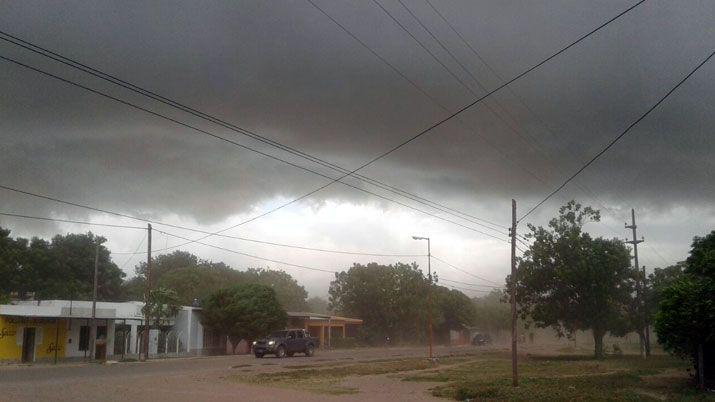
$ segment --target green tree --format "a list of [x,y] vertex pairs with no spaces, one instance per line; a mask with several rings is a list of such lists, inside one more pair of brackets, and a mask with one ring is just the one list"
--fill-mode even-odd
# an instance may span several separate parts
[[481,297],[474,298],[473,300],[475,311],[475,317],[474,321],[476,326],[481,330],[489,332],[494,332],[502,330],[509,330],[511,327],[511,308],[509,303],[504,300],[508,300],[503,291],[495,289],[486,295]]
[[277,329],[284,328],[287,321],[287,314],[283,309],[273,289],[265,285],[251,284],[240,284],[231,288],[219,290],[209,296],[202,304],[202,325],[219,333],[227,335],[235,349],[241,339],[251,340]]
[[175,290],[160,287],[151,291],[149,297],[148,303],[142,308],[142,312],[148,315],[150,322],[152,321],[157,325],[161,325],[161,324],[177,315],[181,307],[179,298]]
[[[239,271],[222,262],[215,262],[201,259],[193,254],[183,251],[175,251],[169,254],[162,254],[152,259],[152,267],[151,276],[153,284],[176,290],[182,303],[187,305],[192,303],[194,299],[201,300],[219,289],[233,286],[242,283],[250,283],[261,284],[272,287],[276,292],[281,303],[286,310],[304,310],[306,306],[307,291],[290,275],[282,271],[271,270],[258,268],[250,268],[244,271]],[[145,286],[146,262],[142,262],[135,269],[136,276],[125,283],[124,289],[128,299],[143,300]]]
[[[91,233],[59,235],[53,237],[51,241],[35,238],[29,240],[21,238],[11,239],[7,230],[0,229],[0,274],[6,279],[0,287],[0,293],[16,292],[22,297],[29,293],[33,293],[37,299],[87,299],[92,298],[95,255],[98,243],[102,243],[104,239]],[[125,275],[112,261],[109,250],[100,244],[98,264],[98,299],[110,301],[122,299],[122,282]]]
[[530,318],[539,327],[551,327],[561,336],[571,336],[576,330],[592,330],[595,345],[594,354],[599,358],[603,356],[603,336],[609,332],[615,335],[623,335],[629,328],[629,318],[625,311],[632,303],[634,272],[630,267],[630,253],[626,246],[617,239],[593,238],[582,229],[586,223],[600,221],[599,212],[572,201],[559,209],[559,216],[550,221],[547,228],[529,225],[531,233],[527,235],[533,242],[519,262],[516,281],[519,310],[523,319]]
[[323,298],[316,296],[308,298],[306,302],[307,306],[307,310],[310,312],[322,314],[330,314],[331,312],[329,306],[329,301]]
[[[690,255],[686,261],[684,273],[669,286],[662,291],[661,299],[656,316],[655,328],[660,342],[667,351],[682,357],[692,359],[696,371],[702,369],[704,376],[704,386],[715,386],[715,230],[704,237],[696,237],[693,242]],[[702,350],[703,368],[698,365],[698,355]]]
[[329,288],[330,308],[344,315],[358,317],[364,320],[363,332],[367,342],[374,343],[383,342],[386,336],[397,342],[410,341],[424,341],[426,337],[427,307],[426,303],[428,282],[416,264],[379,265],[375,262],[367,265],[355,264],[347,271],[337,273]]
[[440,286],[433,286],[433,327],[434,333],[444,341],[449,341],[449,330],[463,330],[475,323],[476,313],[475,306],[468,296],[459,291]]

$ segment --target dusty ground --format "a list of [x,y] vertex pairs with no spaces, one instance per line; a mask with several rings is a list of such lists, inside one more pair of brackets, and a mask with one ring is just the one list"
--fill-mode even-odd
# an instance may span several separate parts
[[[48,400],[71,401],[173,401],[287,401],[330,401],[334,400],[355,401],[428,401],[439,400],[428,393],[429,382],[417,383],[404,382],[387,374],[350,377],[340,381],[339,386],[356,390],[354,394],[336,395],[320,393],[287,387],[264,386],[245,382],[239,377],[303,368],[325,367],[387,359],[412,359],[425,356],[425,348],[389,348],[320,352],[313,358],[298,357],[282,359],[268,358],[256,359],[252,356],[227,356],[115,364],[111,365],[85,364],[72,364],[55,366],[43,365],[16,367],[0,367],[0,401],[44,401]],[[472,347],[448,348],[436,348],[436,355],[459,354],[474,352]]]

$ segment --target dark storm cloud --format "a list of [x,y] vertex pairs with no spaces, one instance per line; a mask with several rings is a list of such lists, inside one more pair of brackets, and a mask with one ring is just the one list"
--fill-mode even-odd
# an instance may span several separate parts
[[[96,2],[4,2],[0,19],[2,29],[300,149],[352,168],[425,128],[446,114],[304,1],[268,2],[238,2],[136,3]],[[642,113],[710,52],[715,39],[715,10],[709,1],[671,3],[650,1],[512,86],[514,93],[505,91],[363,171],[367,175],[461,208],[476,203],[488,205],[512,196],[533,201],[555,186]],[[95,205],[149,215],[176,213],[212,223],[275,196],[295,197],[323,184],[326,180],[305,173],[8,64],[0,63],[0,128],[3,156],[0,165],[2,183]],[[645,202],[666,208],[687,203],[708,206],[715,195],[712,183],[715,112],[715,63],[703,69],[577,181],[610,203]],[[479,3],[465,2],[434,2],[503,78],[510,78],[629,6],[621,1]],[[474,98],[372,3],[329,1],[317,3],[451,111]],[[194,119],[50,63],[3,43],[0,52],[82,82],[256,147],[261,147],[226,130]],[[486,87],[492,88],[501,82],[463,46],[425,2],[405,2],[444,41]],[[480,90],[395,1],[384,5],[480,95]],[[322,196],[363,201],[370,197],[336,185]],[[3,193],[1,203],[21,208],[27,199]],[[574,186],[567,187],[565,198],[581,196]]]

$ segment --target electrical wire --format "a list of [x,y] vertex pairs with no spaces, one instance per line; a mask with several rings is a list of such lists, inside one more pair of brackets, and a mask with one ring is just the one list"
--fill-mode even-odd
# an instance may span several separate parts
[[[242,252],[224,247],[219,246],[207,243],[196,241],[191,241],[194,243],[243,256],[264,261],[271,262],[288,266],[303,269],[322,272],[335,274],[339,272],[338,271],[322,269],[298,264],[291,263],[287,262],[264,257]],[[164,231],[156,230],[157,232],[165,234],[169,236],[185,240],[191,240],[191,239],[178,235],[170,233]]]
[[[282,159],[244,145],[237,142],[188,124],[179,121],[175,119],[150,110],[132,103],[72,81],[5,56],[0,55],[0,59],[34,71],[74,86],[78,87],[128,106],[167,120],[215,138],[285,163],[298,168],[329,179],[329,182],[303,195],[293,199],[268,211],[253,217],[240,225],[256,220],[277,211],[306,198],[326,188],[336,182],[385,200],[433,217],[463,228],[503,241],[504,239],[460,223],[420,209],[410,205],[384,196],[345,182],[340,181],[350,175],[345,174],[337,178],[333,178],[313,170]],[[234,228],[235,226],[216,232],[217,234]],[[208,237],[212,236],[215,233],[211,233]],[[487,228],[493,230],[495,229],[484,226]]]
[[568,184],[572,180],[587,168],[595,161],[606,152],[622,138],[633,128],[644,119],[663,102],[687,80],[693,75],[705,64],[711,59],[715,52],[712,52],[673,87],[662,97],[624,130],[607,144],[606,146],[583,165],[573,174],[569,177],[559,186],[551,192],[543,199],[526,212],[518,221],[519,222],[538,208],[544,203]]
[[481,280],[497,285],[499,285],[499,283],[477,275],[458,267],[432,254],[431,258],[436,260],[446,265],[463,273]]
[[[641,0],[604,23],[579,38],[565,47],[492,90],[425,129],[397,145],[380,154],[347,174],[336,179],[332,179],[329,183],[278,207],[266,213],[258,216],[260,217],[289,205],[307,197],[352,174],[385,157],[406,145],[428,133],[495,93],[556,57],[588,37],[643,3],[646,0]],[[131,107],[137,108],[153,115],[164,118],[186,127],[193,128],[187,124],[178,121],[167,116],[163,116],[157,113],[114,97],[89,88],[20,62],[0,55],[0,58],[10,62],[60,80],[67,83],[78,86],[94,93],[104,96]],[[205,131],[205,130],[196,129],[213,137],[245,147],[235,142]],[[5,186],[0,186],[0,188],[9,188]],[[268,156],[269,154],[262,153]]]
[[68,223],[88,225],[108,227],[146,230],[145,227],[130,226],[126,225],[110,224],[81,221],[65,219],[34,216],[33,216],[3,212],[0,212],[0,215],[10,217],[26,219],[38,220],[59,222]]
[[[146,89],[97,69],[0,30],[0,39],[30,51],[114,84],[190,114],[256,140],[336,171],[343,173],[349,172],[349,170],[314,156],[261,135],[255,132],[217,118]],[[486,220],[463,212],[379,181],[357,173],[350,173],[346,176],[351,176],[375,186],[410,199],[419,203],[460,218],[489,229],[496,230],[475,220],[496,226],[501,226]],[[282,159],[278,159],[242,145],[237,145],[243,148],[280,161],[301,169],[306,170],[302,167],[290,163]],[[310,173],[319,174],[314,171],[307,169]],[[332,179],[333,178],[320,174],[320,176]]]
[[[376,253],[359,252],[329,249],[317,248],[280,243],[230,235],[218,234],[215,236],[268,245],[312,251],[340,254],[353,255],[384,257],[400,257],[404,258],[419,257],[424,257],[424,254],[398,254]],[[19,218],[63,222],[78,224],[91,225],[119,228],[124,228],[146,230],[146,227],[141,227],[122,225],[97,223],[82,221],[43,217],[23,215],[10,213],[0,212],[0,216],[5,216]],[[129,255],[146,254],[146,251],[139,251],[138,248],[133,252],[114,252],[111,254],[120,255]],[[165,248],[152,250],[152,252],[157,252],[178,247],[178,246],[166,247]],[[164,225],[163,223],[153,222],[157,224]],[[185,228],[188,230],[194,230],[190,228]]]
[[492,289],[502,289],[505,287],[501,286],[498,286],[481,284],[477,284],[454,280],[445,278],[439,275],[438,280],[439,281],[445,281],[458,284],[477,287],[484,287]]

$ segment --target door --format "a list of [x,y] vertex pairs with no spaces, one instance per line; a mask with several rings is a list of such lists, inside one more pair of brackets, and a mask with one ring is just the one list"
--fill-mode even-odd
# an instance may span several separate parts
[[287,351],[290,352],[295,352],[299,349],[297,344],[298,340],[296,338],[296,332],[294,331],[289,331],[287,338],[286,345],[287,343]]
[[25,327],[23,331],[22,356],[22,362],[34,362],[35,348],[35,328],[29,328]]

